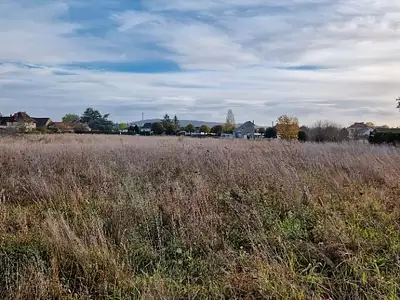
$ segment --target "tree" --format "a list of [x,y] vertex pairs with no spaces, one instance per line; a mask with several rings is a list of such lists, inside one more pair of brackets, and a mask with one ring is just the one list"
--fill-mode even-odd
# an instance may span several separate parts
[[162,122],[160,122],[164,125],[169,124],[167,123],[171,123],[171,120],[168,114],[164,114],[166,115],[164,116]]
[[264,136],[266,137],[264,138],[270,138],[274,139],[277,138],[277,132],[276,127],[268,127],[265,132]]
[[299,131],[298,134],[298,140],[302,142],[306,142],[308,140],[308,136],[306,132],[304,131]]
[[119,130],[122,131],[128,129],[128,124],[126,123],[119,123],[118,126]]
[[206,133],[206,134],[210,133],[210,129],[211,131],[210,127],[206,126],[208,125],[203,124],[202,126],[201,124],[200,131],[201,132]]
[[311,140],[312,140],[316,142],[335,142],[340,140],[340,135],[341,127],[338,125],[332,122],[328,121],[318,121],[310,128],[310,132]]
[[135,125],[134,127],[134,131],[136,134],[140,134],[140,129],[138,125]]
[[109,114],[102,115],[98,110],[94,110],[93,108],[87,108],[84,112],[81,118],[81,121],[87,123],[91,129],[95,130],[96,131],[100,131],[111,132],[115,130],[115,126],[113,122],[109,120],[108,121]]
[[[176,116],[175,116],[173,121],[172,122],[168,114],[166,114],[161,122],[165,130],[165,133],[169,135],[175,134],[178,131],[179,127],[175,124],[178,124],[179,126],[179,121]],[[175,122],[176,120],[176,123]]]
[[400,109],[400,97],[395,100],[398,102],[397,108]]
[[172,122],[170,122],[163,125],[165,130],[165,133],[168,135],[172,135],[176,134],[177,129],[174,123]]
[[211,128],[211,132],[219,136],[220,136],[223,131],[223,126],[221,125],[216,125]]
[[278,122],[276,126],[277,132],[283,139],[290,140],[297,139],[298,137],[299,127],[299,123],[297,118],[293,116],[283,115],[278,118]]
[[232,110],[230,109],[229,108],[226,119],[226,123],[227,125],[236,126],[235,119],[235,117]]
[[366,125],[373,128],[375,127],[375,124],[372,122],[365,122],[365,126]]
[[153,122],[151,129],[154,134],[158,135],[162,135],[164,132],[165,131],[162,123],[160,122],[155,122],[154,124]]
[[350,139],[349,136],[349,132],[347,128],[342,128],[339,133],[339,137],[338,141],[342,142],[343,141],[348,141]]
[[173,122],[175,126],[175,127],[177,131],[180,127],[180,122],[176,115],[175,115],[173,119]]
[[128,134],[133,135],[140,134],[140,130],[138,126],[137,125],[133,126],[132,125],[128,127]]
[[233,112],[231,109],[229,109],[227,114],[226,121],[223,127],[223,132],[226,133],[233,133],[234,130],[236,126],[235,119]]
[[258,129],[258,133],[263,134],[261,135],[265,135],[266,131],[267,130],[263,127],[262,127]]
[[196,131],[196,130],[195,126],[191,123],[190,123],[185,127],[185,131],[189,133],[192,133]]
[[69,122],[76,123],[80,122],[80,118],[77,114],[69,113],[67,114],[63,117],[62,118],[62,122]]

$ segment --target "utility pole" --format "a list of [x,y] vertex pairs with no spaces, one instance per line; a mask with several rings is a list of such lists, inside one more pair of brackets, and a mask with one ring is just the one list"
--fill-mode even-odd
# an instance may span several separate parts
[[144,121],[144,112],[142,112],[142,121]]

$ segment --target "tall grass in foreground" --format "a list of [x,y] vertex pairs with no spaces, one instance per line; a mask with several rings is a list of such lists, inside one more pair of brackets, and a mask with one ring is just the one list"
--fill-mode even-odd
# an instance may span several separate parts
[[397,299],[400,295],[400,149],[344,144],[294,144],[274,142],[199,140],[183,140],[163,138],[63,136],[51,136],[43,138],[15,139],[0,139],[0,299],[299,299]]

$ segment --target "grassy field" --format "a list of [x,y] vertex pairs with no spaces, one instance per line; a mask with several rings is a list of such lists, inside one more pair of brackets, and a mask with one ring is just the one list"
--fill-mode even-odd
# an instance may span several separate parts
[[400,149],[365,145],[264,142],[104,136],[60,136],[0,139],[0,299],[298,299],[398,299],[400,295]]

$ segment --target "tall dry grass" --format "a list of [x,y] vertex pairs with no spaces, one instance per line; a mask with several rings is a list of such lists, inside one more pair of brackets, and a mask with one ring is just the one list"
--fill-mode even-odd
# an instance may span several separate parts
[[400,203],[400,149],[344,144],[294,144],[275,142],[229,141],[162,138],[71,136],[0,139],[0,299],[395,299],[399,298],[400,266]]

